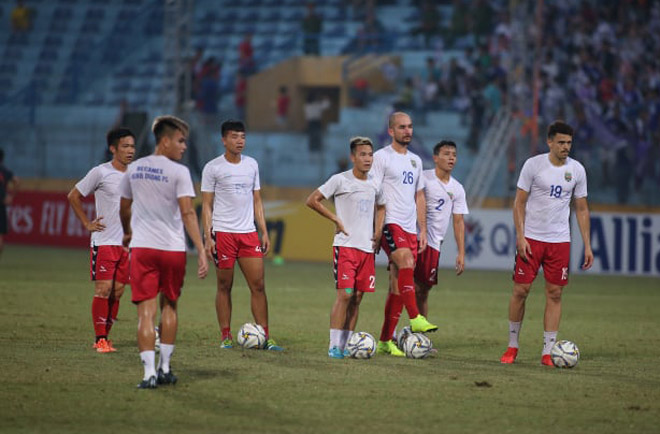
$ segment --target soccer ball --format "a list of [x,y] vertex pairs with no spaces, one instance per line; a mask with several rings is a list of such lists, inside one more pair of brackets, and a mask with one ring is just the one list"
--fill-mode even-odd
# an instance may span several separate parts
[[237,337],[237,343],[245,349],[259,349],[264,347],[266,340],[265,331],[261,325],[250,323],[246,323],[239,329]]
[[375,354],[376,346],[376,342],[373,336],[366,332],[354,332],[351,336],[346,345],[346,348],[352,358],[361,359],[369,359]]
[[419,359],[425,358],[430,354],[432,347],[432,343],[430,339],[425,335],[421,333],[412,333],[406,337],[403,343],[403,350],[408,358]]
[[397,339],[397,345],[400,350],[404,351],[404,343],[407,337],[411,335],[412,333],[411,328],[410,326],[406,326],[399,332],[398,332],[396,337]]
[[561,368],[572,368],[576,366],[579,360],[580,354],[579,350],[575,343],[567,340],[561,340],[556,342],[551,350],[551,358],[554,366]]

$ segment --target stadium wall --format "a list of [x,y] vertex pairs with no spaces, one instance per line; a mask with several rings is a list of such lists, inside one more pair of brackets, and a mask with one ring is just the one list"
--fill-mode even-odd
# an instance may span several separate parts
[[[591,212],[591,239],[595,260],[589,274],[612,274],[650,276],[660,276],[660,214],[647,213]],[[271,256],[278,255],[287,260],[329,262],[332,258],[331,242],[334,234],[332,224],[304,206],[304,198],[311,190],[264,187],[263,196],[267,220],[272,246]],[[67,191],[42,191],[36,190],[22,190],[8,210],[9,233],[6,238],[7,243],[34,245],[74,247],[88,247],[89,235],[70,209],[66,196]],[[466,218],[466,269],[512,270],[515,249],[515,233],[510,209],[475,209]],[[583,246],[576,221],[573,216],[571,222],[573,237],[571,256],[571,273],[581,273]],[[456,253],[456,246],[450,229],[443,246],[439,267],[453,269]],[[84,199],[84,208],[90,218],[94,216],[93,196]],[[382,264],[387,262],[382,252],[377,261]],[[197,207],[201,209],[198,196]]]

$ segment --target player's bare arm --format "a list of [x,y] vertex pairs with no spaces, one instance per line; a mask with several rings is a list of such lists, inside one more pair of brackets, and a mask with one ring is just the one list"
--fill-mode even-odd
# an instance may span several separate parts
[[426,212],[426,200],[425,195],[423,190],[418,190],[415,197],[417,217],[417,222],[419,231],[418,238],[418,244],[419,242],[418,251],[419,253],[423,252],[427,246],[427,235]]
[[584,246],[584,262],[582,265],[582,269],[587,270],[593,265],[594,256],[592,250],[590,242],[590,214],[586,197],[574,199],[574,202],[577,220]]
[[264,256],[268,253],[270,246],[270,241],[266,222],[265,215],[262,198],[261,198],[259,189],[253,192],[253,200],[255,216],[255,221],[257,225],[258,229],[261,234],[261,242],[262,252]]
[[123,247],[128,248],[132,235],[131,224],[131,213],[132,199],[122,198],[120,200],[120,218],[124,235],[122,241]]
[[206,253],[209,258],[212,258],[212,255],[216,253],[216,246],[212,234],[212,220],[214,196],[214,192],[202,192],[202,221],[204,237],[204,244]]
[[188,196],[178,198],[179,206],[183,223],[187,233],[191,239],[198,253],[198,277],[202,279],[205,278],[208,272],[208,264],[204,247],[202,243],[197,217],[192,204],[192,198]]
[[386,210],[385,205],[376,205],[374,235],[372,239],[374,252],[377,253],[380,251],[380,245],[385,218],[385,214]]
[[309,195],[306,201],[306,205],[318,213],[322,216],[333,222],[336,226],[335,233],[339,233],[341,232],[348,236],[349,235],[345,230],[343,224],[336,214],[332,213],[328,208],[323,205],[322,200],[325,199],[322,193],[318,189]]
[[453,214],[453,229],[456,243],[457,247],[457,254],[455,268],[456,266],[456,275],[460,275],[463,273],[465,266],[465,229],[464,218],[463,214]]
[[82,195],[78,189],[74,187],[68,194],[67,198],[76,216],[86,229],[91,232],[98,232],[102,231],[107,227],[102,222],[103,216],[98,216],[95,220],[90,221],[84,211],[82,205]]
[[529,194],[529,193],[519,188],[518,188],[515,196],[513,208],[513,216],[517,239],[516,242],[517,251],[523,261],[527,261],[528,255],[531,256],[531,248],[524,235],[525,209]]

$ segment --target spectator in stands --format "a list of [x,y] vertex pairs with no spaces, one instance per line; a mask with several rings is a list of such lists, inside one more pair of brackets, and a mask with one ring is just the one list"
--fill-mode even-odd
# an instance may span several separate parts
[[350,104],[354,107],[363,107],[367,106],[369,97],[369,85],[368,81],[364,78],[356,78],[353,82],[349,90]]
[[218,113],[218,101],[220,97],[220,86],[219,82],[220,78],[221,66],[214,57],[209,57],[204,63],[200,72],[200,90],[197,101],[198,108],[205,114],[210,115],[214,115]]
[[246,117],[247,88],[248,83],[246,77],[239,71],[237,74],[235,86],[235,106],[238,120],[245,121]]
[[276,103],[277,117],[277,123],[280,128],[284,130],[288,129],[288,114],[290,103],[290,98],[288,92],[288,88],[285,86],[280,86],[278,95]]
[[250,33],[247,33],[239,44],[239,69],[243,75],[248,76],[256,72],[256,67],[253,55],[252,36]]
[[322,120],[323,114],[331,105],[329,98],[321,98],[315,93],[317,92],[310,91],[306,99],[306,102],[304,106],[304,113],[307,126],[308,139],[309,150],[312,152],[321,152],[323,147],[323,122]]
[[357,41],[358,52],[379,52],[387,48],[386,33],[383,26],[377,18],[374,11],[372,10],[367,13],[363,26],[358,30]]
[[447,36],[447,45],[450,47],[454,47],[459,39],[465,36],[468,32],[470,20],[470,9],[464,0],[453,0],[452,14],[449,29]]
[[12,30],[16,33],[21,33],[29,31],[32,27],[32,10],[25,5],[23,0],[17,0],[14,8],[11,14],[11,20]]
[[412,111],[414,108],[415,89],[414,82],[413,78],[407,77],[404,84],[394,104],[395,111]]
[[303,35],[303,52],[307,55],[320,55],[320,37],[323,25],[321,17],[317,14],[313,3],[307,3],[307,12],[301,24]]
[[412,35],[422,35],[424,40],[425,47],[430,49],[432,40],[439,33],[439,29],[438,25],[441,20],[440,15],[433,1],[429,0],[423,0],[421,4],[420,16],[421,20],[420,26],[412,30]]

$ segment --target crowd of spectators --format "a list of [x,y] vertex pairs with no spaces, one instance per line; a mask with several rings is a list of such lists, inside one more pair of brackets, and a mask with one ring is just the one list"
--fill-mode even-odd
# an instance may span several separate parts
[[[539,121],[539,143],[543,142],[544,127],[557,118],[565,119],[576,127],[575,154],[585,165],[600,187],[614,188],[620,204],[629,202],[631,194],[639,194],[646,182],[660,187],[660,0],[614,0],[607,2],[587,0],[570,0],[544,3],[540,28],[535,24],[535,2],[522,3],[517,7],[530,7],[523,37],[528,57],[519,61],[515,57],[512,25],[508,1],[480,0],[474,3],[463,0],[452,0],[452,17],[445,29],[432,26],[422,18],[433,14],[434,2],[420,0],[420,25],[412,30],[413,35],[424,35],[423,44],[439,55],[429,57],[421,74],[404,78],[396,105],[417,110],[421,117],[427,110],[448,109],[461,112],[469,129],[468,148],[477,151],[480,134],[500,107],[508,102],[527,116],[531,115],[533,61],[538,59]],[[463,53],[459,56],[443,56],[446,50]],[[540,31],[540,52],[534,44]],[[518,101],[527,101],[526,107],[517,107]],[[539,153],[545,149],[542,144],[536,148]]]

